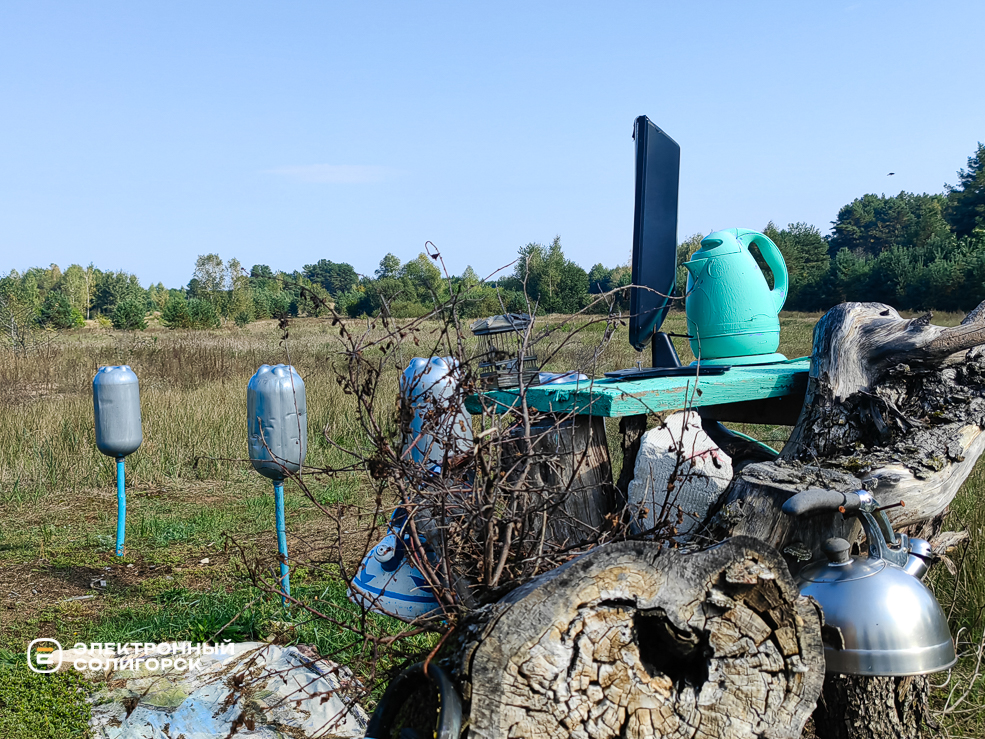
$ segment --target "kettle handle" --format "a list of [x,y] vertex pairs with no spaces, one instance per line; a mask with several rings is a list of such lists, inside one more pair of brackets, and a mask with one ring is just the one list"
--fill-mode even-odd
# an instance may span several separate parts
[[793,495],[783,503],[782,508],[783,512],[793,516],[804,516],[828,512],[836,512],[842,509],[847,513],[857,512],[861,506],[861,497],[856,493],[844,493],[825,489],[810,488]]
[[910,555],[909,538],[904,534],[896,535],[885,513],[869,492],[864,490],[859,490],[854,493],[842,493],[830,490],[816,489],[809,489],[795,494],[785,501],[782,507],[783,512],[792,516],[805,516],[819,513],[840,511],[847,516],[858,515],[868,543],[870,556],[886,560],[904,568]]
[[788,291],[788,274],[785,262],[780,251],[773,241],[767,235],[753,231],[740,231],[738,236],[741,244],[748,250],[752,245],[756,245],[773,274],[774,280],[774,287],[771,293],[777,313],[780,311],[786,299]]

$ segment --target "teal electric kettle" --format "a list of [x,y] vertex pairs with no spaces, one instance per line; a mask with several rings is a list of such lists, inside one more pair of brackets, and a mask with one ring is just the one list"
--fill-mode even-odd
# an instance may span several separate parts
[[[764,234],[746,229],[730,229],[712,233],[701,242],[700,248],[683,266],[688,270],[687,291],[685,303],[688,330],[692,352],[703,363],[722,365],[746,365],[785,361],[786,357],[775,352],[779,344],[779,328],[778,313],[787,297],[788,275],[784,261],[778,247]],[[774,288],[770,290],[764,275],[748,248],[756,244],[774,277]]]

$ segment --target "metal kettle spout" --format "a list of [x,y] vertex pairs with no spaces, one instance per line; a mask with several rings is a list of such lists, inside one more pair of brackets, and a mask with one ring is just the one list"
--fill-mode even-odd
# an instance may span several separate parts
[[906,563],[903,569],[908,573],[921,580],[924,578],[933,560],[933,556],[930,543],[923,539],[911,537],[909,540],[909,555]]

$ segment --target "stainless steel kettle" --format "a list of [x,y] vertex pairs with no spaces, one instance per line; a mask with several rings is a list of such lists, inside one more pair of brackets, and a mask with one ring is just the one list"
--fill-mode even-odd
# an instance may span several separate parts
[[801,594],[815,598],[823,610],[825,625],[838,628],[823,630],[826,670],[830,673],[889,676],[925,674],[947,669],[957,662],[954,646],[944,613],[931,590],[920,579],[926,572],[931,556],[929,544],[923,540],[895,534],[887,517],[871,494],[863,490],[846,494],[825,490],[808,490],[792,496],[783,506],[784,512],[797,516],[836,511],[859,517],[867,540],[868,556],[851,557],[849,541],[839,538],[828,539],[824,545],[825,559],[809,564],[798,575]]

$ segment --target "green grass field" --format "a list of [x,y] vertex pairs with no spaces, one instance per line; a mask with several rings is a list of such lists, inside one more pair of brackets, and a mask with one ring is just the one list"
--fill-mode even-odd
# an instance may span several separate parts
[[[336,382],[333,367],[339,360],[338,330],[325,320],[305,319],[293,323],[287,341],[273,321],[207,332],[171,332],[160,328],[129,336],[104,329],[86,329],[55,337],[42,352],[26,357],[0,354],[0,645],[0,662],[10,684],[27,685],[21,656],[29,640],[46,635],[63,642],[207,640],[232,619],[220,638],[312,644],[322,653],[358,667],[363,658],[354,636],[281,607],[279,600],[250,589],[231,539],[260,567],[276,567],[272,486],[246,462],[246,383],[259,364],[294,364],[306,382],[309,419],[309,466],[339,467],[346,459],[328,440],[351,443],[361,435],[352,399]],[[126,557],[113,556],[116,510],[114,462],[95,450],[91,382],[98,365],[130,364],[140,378],[144,439],[142,447],[127,460],[128,521]],[[938,594],[950,614],[955,633],[975,644],[981,638],[985,596],[985,514],[978,502],[985,487],[985,472],[980,464],[955,501],[949,525],[973,532],[967,551],[955,553],[956,575],[939,566],[935,575]],[[296,486],[287,483],[288,550],[305,563],[329,562],[338,545],[337,528]],[[344,622],[357,619],[334,564],[293,567],[293,594]],[[306,483],[317,503],[365,503],[374,488],[356,472],[327,478],[309,477]],[[577,333],[560,330],[537,353],[544,353],[569,338],[547,369],[571,369],[590,355],[601,337],[600,325]],[[782,314],[781,350],[789,357],[809,355],[816,314]],[[621,327],[599,358],[597,372],[633,366],[637,359]],[[779,448],[789,428],[737,424],[735,428]],[[980,709],[967,715],[954,713],[948,720],[968,736],[985,736]],[[621,466],[616,419],[608,429],[615,474]],[[10,725],[24,715],[0,700],[0,729]],[[952,678],[952,685],[969,684],[974,666],[966,660]],[[397,398],[397,366],[383,378],[383,394]],[[80,693],[58,683],[54,701],[78,700]],[[664,330],[684,334],[683,314],[670,315]],[[373,620],[373,628],[389,634],[399,625],[381,616]],[[980,685],[962,707],[985,705]],[[936,316],[936,323],[955,324],[961,316]],[[431,351],[410,346],[402,364],[418,353]],[[361,552],[365,541],[351,543],[352,552]],[[677,344],[683,359],[691,356],[682,342]],[[39,728],[23,736],[48,736]],[[2,736],[20,736],[10,728]]]

